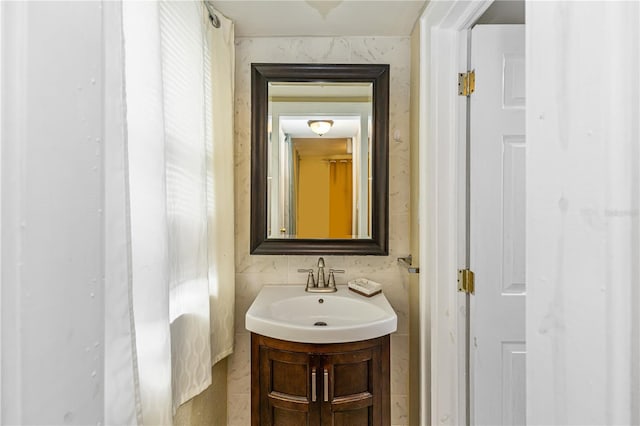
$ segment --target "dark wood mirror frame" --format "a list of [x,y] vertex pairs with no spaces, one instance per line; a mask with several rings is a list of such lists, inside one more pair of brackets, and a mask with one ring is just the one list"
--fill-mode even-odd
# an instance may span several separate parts
[[[389,64],[251,64],[251,129],[252,133],[251,156],[251,205],[250,254],[259,255],[388,255],[388,177],[389,81]],[[285,239],[267,238],[267,168],[268,134],[267,129],[268,107],[268,86],[269,82],[373,82],[372,119],[372,133],[373,137],[372,162],[371,239]]]

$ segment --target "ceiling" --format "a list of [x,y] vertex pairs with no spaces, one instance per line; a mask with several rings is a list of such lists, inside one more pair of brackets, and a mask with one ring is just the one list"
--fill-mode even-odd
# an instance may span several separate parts
[[477,21],[476,24],[525,24],[525,0],[500,0],[494,2]]
[[422,13],[426,0],[210,0],[209,2],[221,13],[235,22],[235,37],[318,36],[409,36],[417,19]]
[[[327,133],[330,138],[350,138],[356,136],[360,128],[360,117],[348,116],[332,116],[326,115],[321,117],[324,120],[333,120],[333,127]],[[319,117],[306,116],[304,117],[281,117],[281,126],[284,132],[294,138],[305,138],[309,139],[316,138],[322,138],[327,139],[327,136],[319,136],[311,131],[308,125],[308,119],[318,119]]]

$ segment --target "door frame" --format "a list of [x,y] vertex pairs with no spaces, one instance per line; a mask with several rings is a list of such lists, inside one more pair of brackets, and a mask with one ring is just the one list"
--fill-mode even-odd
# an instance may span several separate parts
[[420,19],[420,105],[419,146],[424,148],[419,151],[419,187],[420,257],[420,288],[426,290],[420,292],[420,417],[424,424],[464,425],[470,422],[468,394],[468,373],[467,328],[468,296],[457,291],[457,270],[466,266],[466,174],[467,98],[457,95],[457,74],[467,70],[468,30],[495,0],[430,1]]

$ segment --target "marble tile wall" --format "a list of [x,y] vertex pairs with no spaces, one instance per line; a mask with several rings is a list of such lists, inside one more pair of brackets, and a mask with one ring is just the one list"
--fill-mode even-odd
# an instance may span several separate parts
[[383,291],[398,314],[398,331],[391,336],[391,409],[392,425],[408,425],[408,352],[409,338],[408,315],[408,273],[397,265],[396,258],[409,253],[409,111],[410,89],[410,37],[319,37],[236,38],[235,137],[235,205],[236,219],[235,240],[236,260],[235,353],[229,358],[228,381],[228,425],[245,426],[250,424],[250,337],[244,326],[244,315],[262,286],[268,284],[304,285],[305,275],[297,272],[297,268],[309,268],[316,265],[317,256],[254,256],[249,254],[250,194],[250,147],[251,141],[250,118],[250,63],[255,62],[339,63],[390,63],[390,116],[389,155],[390,225],[389,256],[324,256],[327,267],[346,269],[346,273],[337,279],[338,285],[357,277],[367,277],[383,284]]

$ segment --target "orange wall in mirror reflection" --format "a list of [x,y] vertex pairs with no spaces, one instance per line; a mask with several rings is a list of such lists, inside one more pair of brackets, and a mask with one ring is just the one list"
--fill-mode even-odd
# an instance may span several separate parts
[[352,238],[352,161],[347,159],[329,160],[325,157],[313,156],[299,157],[298,173],[297,238]]

